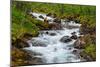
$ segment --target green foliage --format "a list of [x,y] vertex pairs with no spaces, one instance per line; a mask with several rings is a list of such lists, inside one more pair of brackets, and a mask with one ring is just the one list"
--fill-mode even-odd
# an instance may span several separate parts
[[81,52],[81,56],[85,57],[89,56],[92,60],[96,60],[96,40],[95,42],[96,37],[95,34],[89,35],[91,34],[86,34],[83,38],[85,43],[83,47],[84,47],[83,51]]
[[89,46],[87,46],[84,50],[84,52],[88,55],[93,59],[96,59],[96,45],[94,44],[89,44]]
[[81,25],[82,23],[81,30],[81,31],[87,33],[85,34],[90,33],[95,33],[96,29],[95,31],[96,25],[96,20],[95,16],[80,16],[79,18]]
[[[26,18],[30,16],[26,16],[28,15],[23,11],[22,10],[21,8],[16,8],[16,6],[15,8],[16,4],[13,4],[12,7],[12,29],[11,27],[12,35],[12,39],[15,40],[18,38],[20,38],[26,33],[33,34],[33,36],[37,35],[38,33],[39,28],[37,27],[35,23],[31,23],[33,22],[36,22],[36,20],[32,20],[32,21],[28,18]],[[19,4],[18,2],[17,4]],[[24,6],[25,6],[25,5],[24,4]],[[26,6],[26,8],[27,8],[27,7]]]

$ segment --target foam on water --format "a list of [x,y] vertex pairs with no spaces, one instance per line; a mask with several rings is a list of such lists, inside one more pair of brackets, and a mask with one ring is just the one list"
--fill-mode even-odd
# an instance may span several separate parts
[[[79,36],[79,28],[71,29],[64,28],[63,30],[46,30],[38,32],[40,33],[38,37],[33,37],[31,41],[30,39],[28,42],[30,46],[31,47],[23,48],[26,50],[30,50],[34,52],[42,54],[41,56],[37,55],[35,57],[43,58],[42,59],[44,63],[57,63],[72,62],[77,62],[81,61],[79,57],[78,59],[78,56],[75,55],[71,52],[74,50],[73,43],[76,41],[74,40],[70,41],[72,42],[64,43],[60,42],[60,39],[64,36],[71,36],[72,31],[73,32],[76,32],[76,35]],[[40,46],[32,46],[32,41],[33,41],[36,40],[44,42],[47,46],[46,47]],[[47,16],[45,14],[33,13],[32,14],[37,17],[37,19],[44,21],[42,20],[44,19],[41,19],[37,16],[41,15],[45,17]],[[51,33],[55,33],[56,35],[55,36],[51,36],[51,35],[44,33],[46,32]],[[80,26],[80,24],[76,24],[71,22],[70,25],[75,25],[73,26],[77,25]],[[48,17],[50,19],[54,19],[49,17]],[[68,49],[71,48],[70,50]],[[72,46],[69,46],[70,45]]]

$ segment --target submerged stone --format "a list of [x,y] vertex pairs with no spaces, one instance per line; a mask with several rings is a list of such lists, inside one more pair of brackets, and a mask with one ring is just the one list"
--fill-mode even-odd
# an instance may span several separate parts
[[59,40],[62,42],[66,43],[72,41],[70,37],[68,36],[64,36]]

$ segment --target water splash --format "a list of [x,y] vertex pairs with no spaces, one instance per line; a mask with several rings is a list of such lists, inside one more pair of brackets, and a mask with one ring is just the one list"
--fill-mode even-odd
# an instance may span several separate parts
[[[75,48],[73,46],[73,42],[74,44],[75,40],[70,41],[72,42],[64,43],[60,42],[60,40],[62,37],[68,35],[66,36],[71,36],[72,31],[73,32],[76,32],[76,35],[79,36],[80,36],[79,33],[80,35],[79,30],[79,28],[68,29],[64,27],[63,30],[46,30],[38,32],[40,33],[38,37],[32,38],[33,39],[28,41],[28,42],[30,46],[31,47],[23,48],[26,50],[30,50],[34,52],[39,53],[42,55],[40,56],[36,55],[35,57],[43,58],[42,59],[44,63],[57,63],[72,62],[77,62],[81,61],[79,57],[78,56],[73,54],[72,52]],[[40,41],[44,43],[45,45],[46,43],[46,47],[40,46],[33,46],[32,42],[34,42],[34,40],[37,40],[37,42]],[[44,17],[46,17],[46,14],[34,13],[31,14],[33,15],[38,18],[35,18],[42,21],[45,20],[38,17],[41,15]],[[81,24],[76,24],[75,22],[71,21],[67,24],[74,26],[79,26],[80,28]],[[49,33],[53,33],[57,34],[55,36],[51,36]],[[53,20],[55,18],[47,17],[47,19],[49,19]],[[63,22],[62,21],[62,25],[64,25],[67,23]],[[48,32],[48,33],[47,35],[46,32]]]

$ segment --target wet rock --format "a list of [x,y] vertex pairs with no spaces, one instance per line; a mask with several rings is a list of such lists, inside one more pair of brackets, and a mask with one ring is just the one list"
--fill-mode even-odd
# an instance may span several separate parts
[[49,34],[49,32],[47,31],[44,33]]
[[72,20],[76,22],[76,23],[80,23],[80,20],[76,19]]
[[81,50],[76,49],[72,51],[73,54],[78,55],[80,54]]
[[73,35],[72,37],[71,35],[71,39],[77,39],[77,35]]
[[45,16],[51,16],[52,14],[53,13],[49,13]]
[[25,39],[17,39],[14,44],[14,45],[16,48],[20,48],[29,47],[29,45],[26,41]]
[[65,36],[61,38],[60,41],[66,43],[72,41],[70,37],[69,36]]
[[72,53],[75,54],[77,53],[77,50],[73,50]]
[[76,32],[72,32],[74,33],[70,33],[72,34],[71,39],[77,39],[78,38],[76,34]]
[[44,22],[47,23],[49,22],[47,18],[48,17],[44,18]]
[[68,50],[71,50],[73,48],[69,47]]
[[49,24],[49,29],[52,30],[61,30],[62,28],[61,24],[56,23],[53,23]]
[[41,15],[40,14],[39,18],[43,19],[45,18]]
[[29,47],[29,44],[26,42],[31,39],[32,39],[33,35],[28,33],[26,33],[20,38],[16,39],[15,43],[14,41],[13,43],[16,48],[20,48]]
[[44,44],[46,43],[39,40],[33,40],[32,43],[33,46],[37,46],[46,47],[48,45]]
[[32,15],[32,18],[38,18],[36,16]]
[[70,33],[73,35],[74,35],[77,33],[75,32]]
[[79,49],[83,49],[85,44],[84,40],[81,38],[79,38],[75,41],[74,46],[75,48]]
[[55,18],[58,16],[54,13],[49,13],[45,16],[49,16]]
[[55,33],[50,33],[51,36],[55,36],[57,34]]
[[52,22],[61,23],[61,19],[55,18],[57,19],[52,20],[54,21]]

